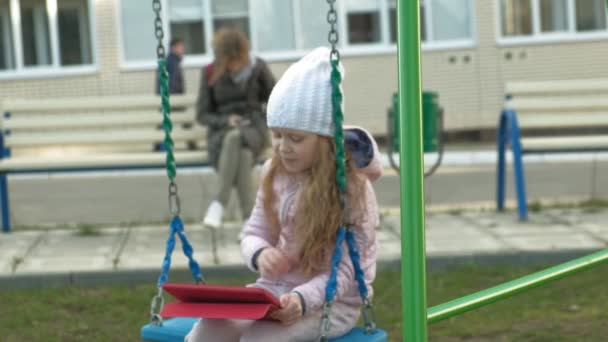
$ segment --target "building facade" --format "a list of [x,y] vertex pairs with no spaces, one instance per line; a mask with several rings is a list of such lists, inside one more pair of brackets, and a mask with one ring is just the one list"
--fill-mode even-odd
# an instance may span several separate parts
[[[608,33],[605,0],[421,0],[422,75],[424,89],[438,91],[446,113],[446,128],[451,131],[472,131],[495,128],[502,103],[504,83],[513,80],[540,80],[586,78],[607,78]],[[0,98],[39,98],[154,93],[155,41],[151,0],[0,0]],[[196,93],[198,86],[201,67],[211,61],[211,42],[214,30],[225,25],[240,27],[250,37],[253,51],[268,61],[278,78],[288,65],[314,47],[327,44],[326,0],[162,0],[166,37],[180,37],[185,41],[187,52],[184,62],[187,93]],[[344,85],[347,122],[364,125],[380,136],[386,131],[386,110],[397,87],[396,30],[395,0],[338,0],[340,48],[346,69]]]

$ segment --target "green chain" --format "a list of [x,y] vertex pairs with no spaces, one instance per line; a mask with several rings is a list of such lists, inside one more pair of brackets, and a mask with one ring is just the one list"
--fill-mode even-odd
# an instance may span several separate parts
[[171,108],[169,98],[169,84],[168,73],[166,67],[167,62],[165,56],[165,49],[163,44],[164,34],[161,11],[162,13],[162,5],[160,0],[153,0],[152,3],[155,14],[154,26],[155,28],[155,34],[157,41],[157,55],[161,102],[163,117],[162,125],[165,133],[164,144],[166,152],[166,166],[168,176],[172,184],[176,175],[176,166],[173,151],[174,143],[171,137],[171,132],[173,126],[170,117]]
[[341,195],[346,194],[346,187],[347,183],[345,169],[344,135],[343,130],[343,116],[342,107],[343,95],[340,86],[342,79],[339,69],[339,59],[331,59],[332,70],[331,74],[332,96],[334,131],[334,136],[336,148],[336,153],[335,157],[336,163],[336,181]]
[[178,193],[178,188],[175,181],[176,173],[176,164],[173,150],[174,146],[174,142],[171,136],[173,125],[170,117],[171,109],[169,98],[169,79],[166,67],[167,63],[165,56],[165,49],[163,44],[164,34],[162,18],[162,5],[160,0],[153,0],[152,3],[155,14],[154,26],[157,43],[156,51],[158,63],[158,70],[161,100],[161,105],[163,117],[162,124],[165,133],[164,142],[164,146],[166,154],[166,168],[169,181],[169,210],[174,217],[178,217],[180,213],[180,199]]
[[330,26],[330,30],[328,34],[328,41],[331,46],[331,51],[329,57],[332,69],[331,74],[332,96],[332,105],[333,109],[332,113],[334,126],[334,137],[336,149],[335,162],[336,160],[336,178],[342,209],[346,207],[346,185],[344,144],[342,103],[343,99],[342,92],[340,88],[342,77],[339,70],[340,56],[337,46],[339,39],[337,24],[338,16],[335,6],[336,0],[326,0],[329,6],[329,10],[326,17],[327,21]]
[[165,133],[164,142],[164,146],[166,150],[166,166],[169,179],[173,181],[176,176],[176,165],[173,152],[174,142],[171,136],[173,125],[170,116],[171,107],[169,102],[168,81],[168,74],[166,70],[166,59],[163,58],[158,60],[160,88],[163,118],[162,125]]

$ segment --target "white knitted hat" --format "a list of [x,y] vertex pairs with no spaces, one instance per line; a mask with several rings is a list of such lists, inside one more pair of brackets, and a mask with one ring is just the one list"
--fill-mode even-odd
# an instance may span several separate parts
[[[331,75],[330,52],[328,48],[321,47],[316,49],[288,68],[271,92],[267,106],[267,122],[269,128],[285,128],[304,131],[330,137],[334,136],[334,127],[332,117],[332,91],[330,79]],[[339,69],[343,78],[344,70],[341,63]]]

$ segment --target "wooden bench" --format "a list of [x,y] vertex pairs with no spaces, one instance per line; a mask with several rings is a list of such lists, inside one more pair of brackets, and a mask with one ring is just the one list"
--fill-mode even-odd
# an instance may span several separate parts
[[512,151],[518,206],[519,220],[526,220],[528,216],[524,170],[522,158],[524,154],[537,153],[555,153],[601,151],[608,150],[608,79],[582,79],[574,80],[524,82],[510,82],[505,85],[505,105],[500,116],[497,138],[498,157],[497,162],[497,210],[503,210],[505,197],[505,152],[509,145]]
[[[165,164],[165,153],[162,148],[165,133],[160,127],[162,116],[160,109],[160,98],[152,95],[53,99],[43,100],[5,100],[0,103],[1,118],[0,145],[0,197],[2,213],[2,225],[5,232],[10,230],[9,202],[7,176],[16,173],[53,172],[99,170],[119,170],[153,168],[163,168]],[[203,166],[207,164],[205,128],[195,122],[195,96],[188,95],[171,97],[175,159],[178,166]]]

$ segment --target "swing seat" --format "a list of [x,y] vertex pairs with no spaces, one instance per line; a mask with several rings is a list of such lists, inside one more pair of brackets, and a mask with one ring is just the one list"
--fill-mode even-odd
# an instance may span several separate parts
[[354,327],[348,334],[329,340],[332,342],[384,342],[388,341],[387,333],[381,329],[376,329],[372,334],[367,334],[364,328],[360,327]]
[[190,331],[195,323],[200,319],[198,318],[179,317],[179,318],[168,319],[163,322],[163,326],[158,326],[150,324],[144,326],[141,330],[141,337],[143,341],[158,342],[183,342],[185,337]]
[[[189,318],[181,317],[167,320],[163,322],[163,326],[157,326],[149,324],[145,326],[141,329],[141,338],[146,341],[153,342],[183,342],[185,337],[199,318]],[[388,341],[387,335],[384,330],[378,329],[373,334],[366,334],[365,329],[360,327],[355,327],[346,335],[330,340],[332,342],[384,342]]]

